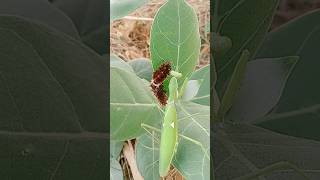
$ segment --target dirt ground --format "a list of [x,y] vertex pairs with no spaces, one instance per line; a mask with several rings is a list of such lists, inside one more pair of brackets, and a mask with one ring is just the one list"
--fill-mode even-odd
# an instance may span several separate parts
[[[129,61],[138,58],[150,58],[149,48],[150,42],[150,29],[155,13],[166,0],[152,0],[145,5],[129,15],[119,20],[114,21],[110,26],[110,52],[117,55],[125,61]],[[281,0],[278,10],[276,13],[271,29],[272,30],[298,16],[314,9],[320,8],[320,0]],[[206,31],[206,29],[210,20],[210,0],[187,0],[195,10],[198,15],[200,27],[200,32],[202,44],[201,47],[200,59],[198,67],[200,67],[206,64],[210,63],[210,33]],[[128,142],[132,144],[133,148],[129,149],[124,149],[123,152],[128,150],[128,153],[122,153],[120,160],[126,177],[128,179],[134,179],[133,176],[137,176],[135,171],[133,174],[131,166],[135,166],[135,162],[131,162],[127,159],[134,159],[134,139],[133,141]],[[172,169],[169,175],[165,180],[183,180],[182,176],[174,169]],[[133,157],[127,157],[132,155]],[[132,168],[136,170],[136,167]]]

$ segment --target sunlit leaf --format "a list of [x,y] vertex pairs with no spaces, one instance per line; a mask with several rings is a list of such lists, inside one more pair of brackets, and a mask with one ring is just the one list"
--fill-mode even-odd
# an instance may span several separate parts
[[144,82],[133,73],[115,67],[111,67],[110,71],[111,75],[110,84],[110,112],[111,140],[125,140],[135,138],[145,133],[141,126],[141,123],[145,123],[154,124],[161,122],[160,115],[160,111],[157,103],[152,94],[150,89],[146,86]]
[[[154,19],[152,26],[151,32],[150,49],[152,64],[154,70],[158,68],[161,64],[167,61],[172,62],[172,69],[178,72],[182,73],[182,77],[177,80],[180,88],[187,77],[190,77],[192,72],[193,72],[198,61],[200,50],[200,38],[198,20],[197,16],[192,7],[183,0],[169,0],[160,8]],[[165,88],[167,85],[168,81],[165,82]]]

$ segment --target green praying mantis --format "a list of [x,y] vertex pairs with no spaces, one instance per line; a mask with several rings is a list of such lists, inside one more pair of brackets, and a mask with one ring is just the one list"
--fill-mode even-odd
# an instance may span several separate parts
[[169,87],[169,95],[168,104],[167,104],[163,123],[161,135],[160,149],[159,162],[159,173],[161,177],[166,176],[169,170],[171,162],[177,147],[178,133],[177,118],[177,114],[175,102],[177,100],[178,94],[178,85],[176,77],[172,77],[170,80]]
[[[209,154],[204,147],[202,143],[196,140],[179,133],[178,127],[178,120],[180,121],[187,118],[191,118],[194,116],[198,115],[198,113],[188,115],[182,118],[178,118],[177,108],[177,104],[179,104],[179,98],[181,97],[179,91],[178,83],[177,79],[183,76],[178,72],[174,71],[170,71],[169,91],[168,102],[163,112],[163,120],[161,130],[152,126],[145,124],[141,124],[142,127],[157,141],[157,140],[152,133],[147,130],[149,129],[161,133],[160,143],[159,140],[158,143],[160,144],[159,153],[159,176],[163,177],[167,176],[171,165],[178,147],[179,137],[191,142],[199,146],[206,155],[205,157],[209,159]],[[186,110],[179,106],[184,113]]]

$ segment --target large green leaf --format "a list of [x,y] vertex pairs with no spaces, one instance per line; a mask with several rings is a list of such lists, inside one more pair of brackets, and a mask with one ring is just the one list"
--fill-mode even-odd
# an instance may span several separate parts
[[[291,163],[303,172],[308,177],[313,180],[320,179],[320,158],[319,154],[320,148],[320,143],[315,141],[308,140],[281,135],[264,129],[249,125],[227,125],[222,129],[218,130],[214,135],[213,143],[214,159],[215,163],[214,164],[216,179],[226,180],[238,178],[260,170],[270,168],[270,165],[281,162],[283,164]],[[281,179],[300,180],[304,179],[301,175],[292,169],[287,167],[282,167],[263,175],[259,178],[250,178],[253,179],[279,180]]]
[[[300,57],[300,59],[289,78],[285,88],[278,104],[273,111],[274,115],[261,120],[264,123],[260,123],[261,126],[280,132],[300,137],[310,138],[320,140],[320,132],[318,127],[320,126],[320,120],[318,115],[320,103],[320,87],[315,78],[320,76],[319,66],[320,66],[319,56],[320,36],[320,24],[319,26],[320,11],[318,10],[307,14],[280,27],[269,35],[261,48],[258,57],[275,57],[291,55],[295,55]],[[287,37],[294,37],[288,39]]]
[[136,59],[129,61],[129,64],[132,68],[136,74],[138,76],[143,79],[150,81],[151,81],[152,75],[152,68],[150,60],[141,58],[142,59]]
[[108,18],[108,9],[107,9],[109,1],[105,0],[54,0],[53,5],[55,6],[72,19],[81,37],[82,41],[97,52],[103,54],[107,52],[107,46],[108,36],[107,31],[109,19]]
[[108,158],[107,152],[108,123],[105,119],[107,112],[106,63],[100,57],[84,46],[63,33],[51,30],[42,25],[36,24],[20,18],[9,16],[0,16],[0,149],[0,176],[4,179],[18,180],[23,179],[56,179],[63,180],[76,179],[83,180],[92,178],[102,180],[106,178],[108,169],[106,169]]
[[[179,136],[177,151],[173,159],[173,164],[187,180],[200,179],[204,180],[210,178],[210,160],[209,156],[210,148],[210,111],[209,106],[204,106],[194,103],[178,104],[178,126],[180,134],[193,140],[191,141]],[[149,134],[142,135],[137,141],[136,154],[138,167],[142,175],[145,179],[152,180],[159,180],[159,168],[158,164],[159,156],[159,141],[160,133],[149,129]],[[161,127],[158,124],[156,128]]]
[[216,61],[218,77],[217,86],[217,90],[220,97],[222,97],[226,83],[229,79],[233,71],[242,52],[246,49],[251,53],[252,58],[255,54],[257,49],[263,40],[269,28],[279,0],[215,0],[213,7],[213,14],[214,18],[213,31],[221,35],[230,38],[232,42],[232,47],[225,53],[214,53],[214,57]]
[[[181,87],[184,81],[188,77],[190,77],[198,61],[200,50],[200,38],[198,21],[197,16],[192,7],[183,0],[168,0],[159,10],[154,19],[151,32],[150,48],[152,64],[154,70],[158,68],[162,63],[168,61],[172,62],[172,69],[181,73],[182,73],[182,77],[178,79],[179,87]],[[167,85],[168,81],[165,82],[165,88]]]
[[247,64],[246,73],[241,86],[237,95],[234,103],[230,111],[227,115],[227,119],[232,121],[251,122],[260,118],[267,114],[278,102],[280,98],[285,85],[288,78],[298,59],[298,56],[288,56],[290,57],[276,58],[272,58],[260,59],[252,61]]
[[79,40],[79,34],[75,26],[69,17],[51,5],[48,1],[42,0],[31,0],[27,1],[15,0],[0,0],[0,15],[14,15],[24,17],[41,23],[47,25],[52,28],[54,28],[71,36]]
[[156,101],[151,93],[151,91],[144,83],[144,82],[133,73],[124,70],[119,68],[111,67],[110,71],[111,75],[110,84],[110,109],[111,140],[125,140],[135,138],[139,136],[145,132],[141,126],[141,123],[154,124],[161,122],[160,113],[161,112]]
[[148,2],[148,0],[120,0],[122,1],[116,0],[110,0],[110,17],[111,21],[121,18],[127,15],[135,10],[139,7]]

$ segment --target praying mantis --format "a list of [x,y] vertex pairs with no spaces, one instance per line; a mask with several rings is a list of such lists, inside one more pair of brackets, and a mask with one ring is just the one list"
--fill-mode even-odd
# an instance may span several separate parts
[[[178,127],[179,121],[183,121],[186,119],[190,119],[187,122],[197,121],[198,119],[193,118],[197,116],[200,117],[204,114],[196,113],[189,114],[185,108],[180,104],[178,88],[179,90],[177,79],[182,75],[177,72],[171,71],[168,79],[170,79],[169,84],[169,96],[168,101],[163,111],[159,108],[162,112],[163,118],[161,129],[152,126],[147,124],[140,124],[152,137],[159,145],[159,159],[154,160],[155,164],[158,160],[159,169],[158,172],[161,177],[165,177],[168,173],[173,160],[177,163],[178,162],[175,156],[176,151],[177,153],[178,144],[181,140],[185,140],[183,144],[186,144],[185,141],[189,142],[195,145],[202,153],[205,159],[210,159],[209,154],[208,145],[209,147],[209,134],[205,135],[208,141],[204,143],[200,141],[196,138],[183,133],[187,129],[184,121],[182,129],[178,130],[179,126]],[[148,130],[151,130],[161,134],[160,140],[153,136],[155,135]],[[209,114],[205,114],[206,118],[208,123],[209,123]],[[209,124],[208,124],[203,127],[209,128]],[[185,161],[191,158],[185,157]],[[190,152],[189,157],[194,155]],[[204,176],[205,178],[209,178],[209,176]],[[209,163],[207,165],[209,168]],[[209,129],[206,130],[209,132]]]
[[177,100],[178,94],[178,85],[176,77],[172,77],[169,84],[169,97],[164,118],[161,135],[160,149],[159,162],[159,173],[161,177],[166,176],[169,170],[172,159],[175,152],[176,152],[178,136],[177,115],[176,107],[175,102]]

